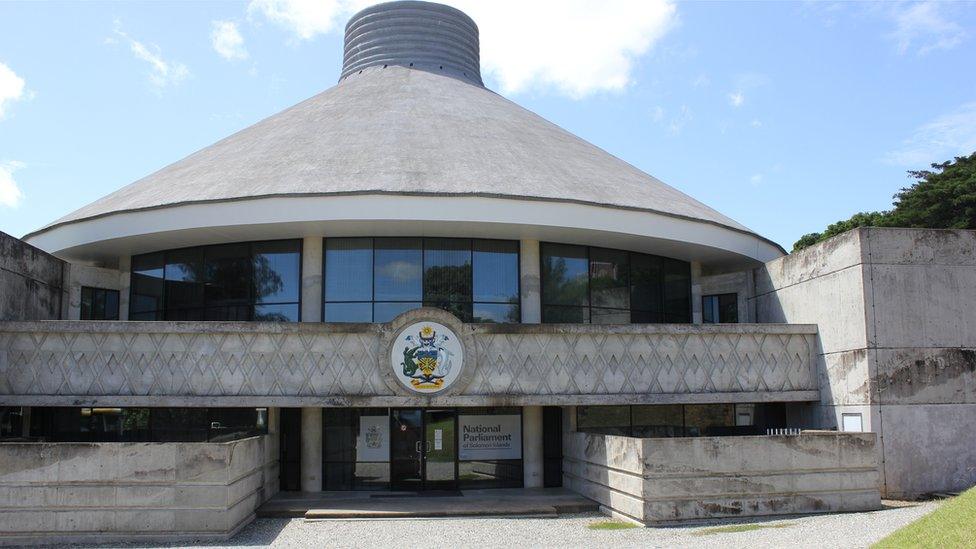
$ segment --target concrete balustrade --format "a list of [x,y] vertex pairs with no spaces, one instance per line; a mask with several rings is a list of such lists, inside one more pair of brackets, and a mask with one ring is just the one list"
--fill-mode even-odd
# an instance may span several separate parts
[[845,433],[821,431],[803,431],[799,436],[735,436],[644,439],[573,432],[564,434],[564,486],[600,503],[606,512],[646,524],[663,524],[679,521],[711,518],[874,510],[880,508],[879,467],[875,433]]
[[278,490],[278,435],[270,434],[223,443],[0,443],[0,544],[65,543],[80,541],[204,539],[226,539],[253,519],[255,509]]

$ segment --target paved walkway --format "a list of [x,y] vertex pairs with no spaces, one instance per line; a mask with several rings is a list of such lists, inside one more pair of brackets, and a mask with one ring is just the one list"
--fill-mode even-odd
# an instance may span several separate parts
[[[591,524],[608,521],[607,517],[594,513],[561,516],[549,518],[469,518],[338,520],[311,521],[303,519],[269,518],[255,520],[230,541],[204,544],[174,544],[170,547],[393,548],[455,549],[534,548],[588,548],[592,547],[635,548],[796,548],[827,549],[868,547],[888,534],[934,510],[939,501],[919,503],[886,502],[885,510],[871,512],[756,519],[749,521],[717,521],[704,525],[662,528],[639,528],[611,531],[589,529]],[[723,532],[714,529],[746,524],[749,531]]]
[[410,518],[431,518],[481,516],[556,516],[561,514],[597,511],[599,505],[564,488],[545,489],[466,490],[462,492],[430,493],[394,492],[331,492],[309,493],[281,492],[257,510],[258,516],[264,518],[282,518],[303,517],[307,519]]

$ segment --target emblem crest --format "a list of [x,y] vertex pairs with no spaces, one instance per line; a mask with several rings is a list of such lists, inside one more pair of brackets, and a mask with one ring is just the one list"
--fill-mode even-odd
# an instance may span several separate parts
[[414,391],[424,393],[435,393],[447,388],[459,375],[463,359],[463,351],[458,337],[446,326],[433,322],[419,322],[406,327],[397,335],[391,354],[394,370],[401,383]]

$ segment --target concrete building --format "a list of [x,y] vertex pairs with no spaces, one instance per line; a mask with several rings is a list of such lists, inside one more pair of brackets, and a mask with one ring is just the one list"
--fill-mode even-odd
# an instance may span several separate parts
[[976,484],[976,380],[973,356],[974,234],[963,231],[858,230],[788,257],[776,243],[483,87],[476,24],[454,8],[422,2],[395,2],[367,8],[349,20],[339,84],[18,239],[0,234],[0,542],[127,538],[227,537],[249,522],[260,505],[280,492],[406,491],[565,487],[593,499],[609,513],[648,524],[712,517],[876,509],[882,495],[911,496]]

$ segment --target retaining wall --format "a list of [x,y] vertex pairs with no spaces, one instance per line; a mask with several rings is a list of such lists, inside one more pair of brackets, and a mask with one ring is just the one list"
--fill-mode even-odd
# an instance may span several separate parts
[[178,539],[226,539],[253,519],[255,509],[278,490],[277,435],[270,434],[224,443],[0,443],[0,544],[173,540]]
[[63,311],[67,304],[67,297],[65,292],[67,264],[51,255],[0,231],[0,320],[46,320],[63,318]]
[[875,433],[804,432],[798,436],[744,436],[641,439],[574,432],[564,435],[564,485],[600,503],[608,513],[623,516],[645,524],[663,524],[679,521],[710,518],[873,510],[881,508]]
[[806,409],[806,416],[798,421],[821,428],[843,428],[844,415],[860,419],[863,429],[878,433],[882,464],[882,489],[887,498],[912,498],[926,493],[964,490],[976,483],[976,329],[976,231],[878,228],[859,228],[766,264],[756,275],[756,309],[758,322],[816,323],[819,327],[817,364],[820,375],[820,403],[796,407]]

